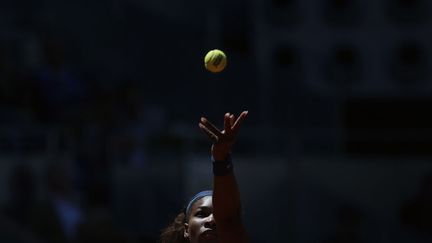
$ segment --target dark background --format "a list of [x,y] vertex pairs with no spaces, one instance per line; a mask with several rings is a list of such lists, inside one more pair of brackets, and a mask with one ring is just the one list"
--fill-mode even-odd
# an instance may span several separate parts
[[[1,0],[0,8],[0,239],[6,242],[157,242],[161,229],[168,225],[193,194],[211,186],[210,143],[197,127],[200,116],[205,116],[220,126],[224,112],[239,114],[243,109],[250,111],[233,152],[235,166],[242,195],[245,223],[253,242],[357,242],[432,242],[432,125],[431,2],[427,0],[248,0],[223,1],[125,0],[85,0],[63,1]],[[228,55],[228,66],[222,73],[212,74],[204,69],[203,59],[207,51],[218,48]]]

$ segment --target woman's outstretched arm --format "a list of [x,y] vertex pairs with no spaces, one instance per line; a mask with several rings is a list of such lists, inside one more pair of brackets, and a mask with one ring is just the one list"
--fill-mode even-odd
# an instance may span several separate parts
[[229,243],[233,242],[238,243],[249,242],[248,238],[241,219],[241,205],[239,189],[235,177],[231,160],[231,148],[235,141],[241,126],[248,113],[247,111],[243,111],[237,119],[233,114],[227,113],[224,117],[224,129],[221,131],[205,118],[201,118],[199,126],[204,133],[211,138],[213,144],[211,150],[213,162],[213,171],[214,175],[213,182],[213,212],[218,232],[220,242]]

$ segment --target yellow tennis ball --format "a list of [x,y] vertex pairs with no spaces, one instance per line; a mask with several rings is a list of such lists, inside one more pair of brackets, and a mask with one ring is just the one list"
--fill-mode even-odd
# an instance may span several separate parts
[[221,72],[225,68],[227,63],[227,59],[225,54],[223,51],[216,49],[209,51],[206,55],[204,59],[205,68],[211,72],[216,73]]

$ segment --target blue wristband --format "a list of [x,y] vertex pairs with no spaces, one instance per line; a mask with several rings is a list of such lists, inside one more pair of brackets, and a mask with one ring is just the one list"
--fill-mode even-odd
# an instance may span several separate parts
[[230,174],[233,170],[233,166],[232,162],[231,157],[229,154],[228,156],[225,160],[221,161],[215,161],[213,157],[212,158],[213,170],[213,174],[216,176],[224,176]]

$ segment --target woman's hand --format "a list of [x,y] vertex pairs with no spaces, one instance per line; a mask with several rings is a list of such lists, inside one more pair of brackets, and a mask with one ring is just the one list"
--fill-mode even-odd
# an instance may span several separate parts
[[248,113],[248,111],[243,111],[236,120],[234,114],[226,113],[224,117],[224,129],[221,131],[210,122],[206,118],[202,117],[199,124],[200,129],[212,140],[213,144],[211,150],[212,155],[215,161],[221,161],[226,160],[231,150],[231,147],[234,143],[237,135],[242,124]]

